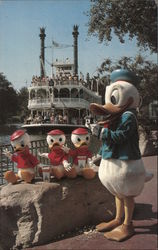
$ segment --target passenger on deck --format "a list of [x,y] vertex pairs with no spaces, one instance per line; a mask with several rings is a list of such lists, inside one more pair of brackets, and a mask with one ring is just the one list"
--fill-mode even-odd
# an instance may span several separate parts
[[63,117],[63,122],[64,124],[68,124],[68,117],[66,113]]
[[60,113],[58,117],[59,124],[62,124],[63,122],[63,117]]
[[47,113],[44,117],[44,123],[48,123],[50,121],[50,117]]
[[53,123],[55,122],[55,119],[53,113],[50,117],[50,122]]

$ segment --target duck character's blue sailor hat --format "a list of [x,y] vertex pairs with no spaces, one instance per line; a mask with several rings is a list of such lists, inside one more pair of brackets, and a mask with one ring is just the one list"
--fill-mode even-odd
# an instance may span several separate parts
[[136,86],[139,84],[141,79],[133,72],[126,69],[118,69],[116,70],[115,70],[111,73],[110,78],[110,82],[113,83],[117,81],[126,81]]

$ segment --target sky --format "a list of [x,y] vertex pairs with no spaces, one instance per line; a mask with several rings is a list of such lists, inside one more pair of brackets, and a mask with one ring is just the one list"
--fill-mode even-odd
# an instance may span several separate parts
[[[127,38],[125,44],[121,44],[116,36],[112,40],[107,46],[104,43],[100,44],[97,38],[92,36],[88,37],[87,33],[88,29],[87,25],[88,21],[88,17],[84,14],[90,9],[91,4],[89,0],[0,0],[0,70],[13,85],[15,89],[19,89],[23,87],[29,87],[33,75],[40,75],[40,63],[39,59],[40,51],[40,40],[39,35],[41,26],[46,28],[46,33],[45,46],[50,47],[53,40],[60,44],[73,45],[73,39],[72,35],[73,25],[79,25],[78,50],[78,72],[82,72],[85,76],[88,71],[91,77],[96,74],[97,67],[100,66],[104,59],[109,58],[116,60],[124,56],[130,56],[134,57],[139,51],[135,40],[131,42]],[[55,61],[55,59],[62,60],[68,58],[73,62],[73,48],[70,47],[65,49],[47,48],[45,51],[45,57],[47,61],[45,66],[47,75],[51,76],[51,67],[47,62]],[[146,51],[146,56],[150,59],[156,61],[156,55],[152,56]]]

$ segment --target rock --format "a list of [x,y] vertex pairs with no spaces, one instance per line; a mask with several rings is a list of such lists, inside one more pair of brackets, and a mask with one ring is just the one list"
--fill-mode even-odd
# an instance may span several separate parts
[[6,250],[11,249],[20,249],[36,245],[42,245],[51,241],[57,236],[65,233],[87,225],[98,223],[102,221],[111,219],[113,216],[115,211],[114,198],[102,185],[97,177],[92,180],[87,180],[79,177],[74,180],[66,179],[62,180],[57,183],[53,182],[49,183],[36,181],[32,184],[19,183],[15,185],[9,184],[0,188],[0,214],[1,218],[0,237],[0,249]]

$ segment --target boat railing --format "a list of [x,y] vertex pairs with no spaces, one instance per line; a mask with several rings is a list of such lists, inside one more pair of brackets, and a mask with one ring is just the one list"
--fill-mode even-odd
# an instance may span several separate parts
[[38,87],[49,86],[49,82],[42,81],[40,82],[33,82],[31,83],[31,87]]
[[49,104],[51,100],[49,99],[51,98],[35,98],[31,100],[29,100],[30,105],[31,104],[35,104],[38,103],[43,104],[41,103],[45,104]]
[[71,108],[69,107],[74,108],[72,107],[76,108],[74,107],[87,108],[88,110],[89,106],[89,102],[87,100],[80,98],[62,98],[56,97],[58,98],[54,98],[53,103],[56,107],[63,105],[64,107]]
[[70,80],[68,79],[64,80],[66,79],[57,80],[57,78],[54,82],[54,86],[59,85],[79,85],[79,81],[75,80]]
[[[73,98],[69,97],[65,98],[57,97],[55,99],[54,97],[54,102],[60,102],[62,100],[64,102],[70,103],[72,102],[76,102],[74,103],[78,102],[87,103],[88,101],[79,97]],[[37,103],[42,104],[49,104],[50,102],[50,98],[35,98],[31,100],[29,100],[29,104],[39,104]]]
[[88,104],[90,103],[86,100],[78,97],[74,98],[66,98],[56,97],[58,98],[54,98],[54,102],[56,103],[57,102],[62,102],[60,101],[64,102],[69,103],[75,102],[73,103],[79,102],[87,104],[88,102]]
[[[4,150],[6,149],[10,151],[12,154],[13,150],[12,147],[10,144],[6,144],[4,145],[0,145],[0,185],[2,185],[6,183],[5,179],[4,178],[4,174],[5,172],[10,170],[15,172],[16,174],[17,172],[16,163],[13,162],[6,157],[3,153]],[[38,152],[42,153],[44,152],[48,152],[48,146],[46,140],[38,140],[36,141],[31,141],[30,151],[39,159],[41,165],[42,164],[50,164],[48,160],[44,158],[39,156],[38,153]],[[37,172],[37,169],[36,170]],[[37,174],[38,176],[38,173]]]

